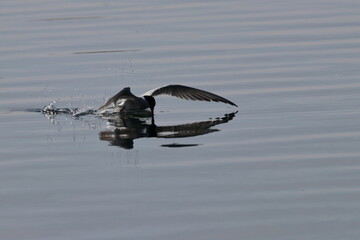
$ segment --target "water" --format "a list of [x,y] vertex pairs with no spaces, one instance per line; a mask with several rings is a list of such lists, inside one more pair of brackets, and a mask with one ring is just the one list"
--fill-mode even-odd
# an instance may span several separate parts
[[[0,131],[0,239],[264,239],[359,239],[360,209],[360,130],[359,126],[360,82],[360,4],[356,1],[209,1],[205,2],[145,1],[30,1],[1,1],[0,6]],[[38,111],[50,103],[59,108],[94,110],[119,90],[129,85],[136,95],[165,84],[183,84],[214,92],[236,103],[238,108],[223,104],[186,101],[167,97],[159,97],[155,113],[156,129],[152,129],[148,117],[102,118],[92,114],[75,117],[70,114],[44,115]]]

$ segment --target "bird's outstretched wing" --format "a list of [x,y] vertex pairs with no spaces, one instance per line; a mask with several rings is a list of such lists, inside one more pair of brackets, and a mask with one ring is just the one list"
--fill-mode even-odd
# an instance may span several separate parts
[[135,98],[135,97],[131,92],[129,87],[126,87],[120,91],[115,95],[108,100],[105,104],[101,106],[98,110],[103,110],[105,109],[112,104],[116,105],[116,101],[117,102],[122,99],[128,99]]
[[218,95],[202,90],[186,86],[180,85],[169,85],[162,87],[154,89],[153,89],[143,94],[143,96],[149,96],[168,95],[176,97],[183,99],[190,100],[208,101],[221,102],[226,103],[234,106],[238,106],[236,104]]

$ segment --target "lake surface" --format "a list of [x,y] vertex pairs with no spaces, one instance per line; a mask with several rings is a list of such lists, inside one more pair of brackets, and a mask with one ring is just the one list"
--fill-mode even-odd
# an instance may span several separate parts
[[[85,1],[4,0],[0,5],[0,238],[16,240],[89,239],[285,239],[360,239],[360,2],[351,0],[257,1]],[[236,103],[239,108],[219,103],[196,102],[167,97],[158,97],[155,113],[156,129],[151,128],[148,117],[105,119],[92,114],[76,117],[68,114],[44,115],[38,111],[52,102],[56,108],[95,110],[109,97],[128,85],[136,95],[166,84],[183,84],[216,93]]]

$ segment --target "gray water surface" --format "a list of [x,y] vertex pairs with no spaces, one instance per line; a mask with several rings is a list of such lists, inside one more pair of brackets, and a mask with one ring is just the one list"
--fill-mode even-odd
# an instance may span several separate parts
[[[309,0],[301,1],[112,1],[67,1],[21,0],[0,2],[0,238],[16,240],[83,239],[267,239],[314,239],[360,239],[360,212],[360,1]],[[200,88],[223,96],[236,103],[238,108],[219,103],[195,102],[159,96],[155,113],[156,129],[152,128],[148,117],[103,118],[92,114],[75,117],[70,114],[45,115],[38,111],[50,103],[59,108],[95,110],[116,92],[129,86],[136,95],[165,84],[180,84]]]

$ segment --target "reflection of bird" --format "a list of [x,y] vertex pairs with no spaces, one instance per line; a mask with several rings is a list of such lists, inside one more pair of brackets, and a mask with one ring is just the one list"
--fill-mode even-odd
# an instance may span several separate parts
[[150,108],[153,117],[154,108],[156,103],[154,97],[161,95],[168,95],[188,100],[192,100],[221,102],[236,106],[236,104],[222,97],[212,93],[202,90],[190,87],[179,85],[169,85],[162,87],[151,90],[138,97],[131,93],[129,86],[125,88],[112,97],[102,106],[98,110],[100,112],[107,109],[112,104],[116,107],[118,107],[120,112],[125,112],[142,110]]
[[[211,120],[171,126],[157,126],[154,124],[149,124],[144,120],[126,115],[111,115],[111,118],[107,119],[111,125],[116,129],[99,132],[99,139],[109,141],[111,145],[119,146],[126,149],[132,149],[134,144],[133,140],[139,138],[148,138],[152,137],[161,138],[181,138],[197,136],[219,131],[216,129],[210,129],[212,127],[232,120],[237,112],[227,114],[222,117]],[[197,146],[199,144],[186,144],[184,145],[175,144],[171,145],[163,145],[169,147]]]

